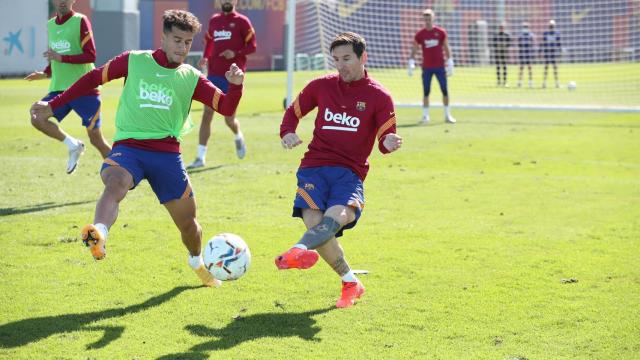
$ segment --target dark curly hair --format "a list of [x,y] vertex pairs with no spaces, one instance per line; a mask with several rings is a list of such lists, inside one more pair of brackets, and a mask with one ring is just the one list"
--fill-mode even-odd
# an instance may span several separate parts
[[165,11],[163,17],[163,31],[166,33],[171,31],[173,26],[174,26],[183,31],[192,32],[195,34],[199,33],[201,28],[201,24],[195,15],[187,11],[174,9]]

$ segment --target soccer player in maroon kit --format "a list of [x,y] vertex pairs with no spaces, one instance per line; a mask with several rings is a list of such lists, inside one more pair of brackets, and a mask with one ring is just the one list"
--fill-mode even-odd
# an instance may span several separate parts
[[303,143],[295,132],[300,120],[314,108],[318,108],[313,136],[297,172],[298,183],[292,216],[302,218],[307,230],[297,244],[274,260],[279,269],[307,269],[315,264],[320,254],[324,259],[342,279],[342,294],[335,307],[350,307],[364,292],[364,288],[346,262],[342,248],[337,240],[345,230],[355,227],[364,206],[364,181],[369,168],[368,157],[377,138],[379,150],[385,154],[399,149],[402,144],[402,138],[396,134],[396,118],[392,99],[387,90],[369,76],[364,66],[367,60],[365,40],[358,34],[347,32],[335,36],[329,48],[339,74],[326,75],[311,81],[300,93],[286,111],[280,128],[281,144],[288,150]]
[[[48,21],[48,36],[49,42],[47,51],[42,54],[49,62],[44,71],[35,71],[24,78],[29,81],[51,78],[48,94],[42,99],[48,101],[63,91],[83,74],[93,69],[96,58],[96,50],[90,22],[86,16],[73,10],[74,0],[53,0],[53,4],[56,11],[56,17]],[[100,107],[101,103],[98,89],[94,88],[89,90],[79,98],[54,112],[53,116],[59,123],[73,110],[81,117],[91,143],[101,154],[104,159],[111,150],[101,131]],[[58,125],[46,118],[32,119],[32,125],[46,135],[63,142],[69,149],[69,158],[66,171],[69,174],[75,171],[80,157],[84,151],[84,146],[83,142],[64,132]]]
[[443,98],[443,103],[445,111],[445,120],[448,124],[457,122],[450,113],[449,104],[449,97],[447,85],[447,76],[453,75],[453,69],[454,65],[450,49],[447,38],[447,33],[443,28],[433,25],[435,14],[430,8],[423,11],[423,16],[425,23],[425,27],[416,33],[414,37],[414,41],[409,59],[409,76],[415,66],[415,55],[420,47],[423,55],[422,69],[423,91],[424,95],[423,100],[423,109],[422,124],[426,124],[430,122],[429,113],[429,98],[431,82],[433,75],[435,75],[439,83]]
[[[228,83],[224,74],[234,62],[242,71],[246,71],[246,56],[255,52],[257,47],[255,33],[250,20],[245,16],[234,11],[238,0],[221,0],[221,6],[222,12],[215,14],[210,18],[208,30],[205,34],[205,48],[199,66],[203,68],[208,67],[208,79],[217,87],[226,93],[228,88]],[[211,124],[213,117],[213,109],[205,106],[199,132],[199,142],[196,160],[186,168],[191,169],[204,166],[207,148],[207,144],[211,134]],[[235,135],[235,147],[238,158],[243,159],[246,153],[246,147],[239,123],[234,114],[224,116],[227,125]]]

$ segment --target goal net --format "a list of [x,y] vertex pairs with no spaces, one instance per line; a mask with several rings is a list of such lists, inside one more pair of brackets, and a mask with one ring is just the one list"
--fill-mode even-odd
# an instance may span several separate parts
[[[434,25],[445,28],[455,64],[454,76],[448,78],[449,96],[454,107],[592,109],[601,110],[640,111],[640,2],[636,0],[435,0],[428,1],[409,0],[297,0],[295,8],[295,34],[293,38],[294,68],[288,75],[295,77],[295,92],[314,76],[335,69],[328,50],[333,37],[340,32],[353,31],[363,35],[367,42],[369,74],[390,90],[398,106],[420,106],[422,100],[421,49],[416,56],[417,69],[410,78],[407,71],[407,63],[415,34],[425,26],[422,13],[425,8],[431,8],[435,13]],[[543,83],[545,62],[544,39],[552,19],[555,23],[556,41],[557,85],[552,65],[548,66],[547,80]],[[519,81],[521,55],[519,42],[526,25],[533,36],[533,45],[528,56],[531,62],[531,82],[527,65],[523,66],[522,80]],[[498,81],[496,70],[496,53],[507,65],[506,81]],[[501,56],[497,48],[505,43],[496,38],[501,23],[511,40]],[[431,86],[430,103],[441,104],[441,94],[435,77]]]

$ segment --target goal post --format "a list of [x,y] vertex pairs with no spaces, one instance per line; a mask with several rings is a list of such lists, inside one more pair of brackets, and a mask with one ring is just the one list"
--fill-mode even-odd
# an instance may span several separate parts
[[[328,50],[332,38],[340,32],[352,31],[363,35],[367,42],[368,72],[391,92],[397,106],[421,106],[423,93],[420,65],[422,58],[420,50],[416,57],[417,70],[409,77],[407,63],[415,33],[425,26],[421,12],[429,6],[435,13],[434,23],[446,30],[455,65],[455,74],[447,79],[452,107],[630,111],[640,111],[640,6],[637,1],[623,0],[469,0],[447,1],[400,0],[396,1],[374,0],[288,0],[287,74],[288,78],[287,105],[308,80],[318,75],[335,69]],[[506,83],[497,84],[495,36],[501,23],[510,38],[510,45],[506,49]],[[519,81],[521,56],[518,42],[525,29],[524,23],[533,34],[533,47],[530,53],[532,76],[529,83],[528,66],[523,66],[522,77]],[[545,83],[545,47],[543,39],[549,37],[551,19],[555,24],[555,37],[559,38],[556,57],[557,71],[557,87],[552,63],[548,65]],[[442,104],[437,81],[433,78],[430,97],[432,104]]]

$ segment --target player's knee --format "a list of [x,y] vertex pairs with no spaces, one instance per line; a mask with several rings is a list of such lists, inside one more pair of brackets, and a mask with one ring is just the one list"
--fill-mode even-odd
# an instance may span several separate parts
[[31,120],[31,122],[32,126],[38,129],[42,129],[46,120],[44,117],[39,116],[33,117],[32,115]]

